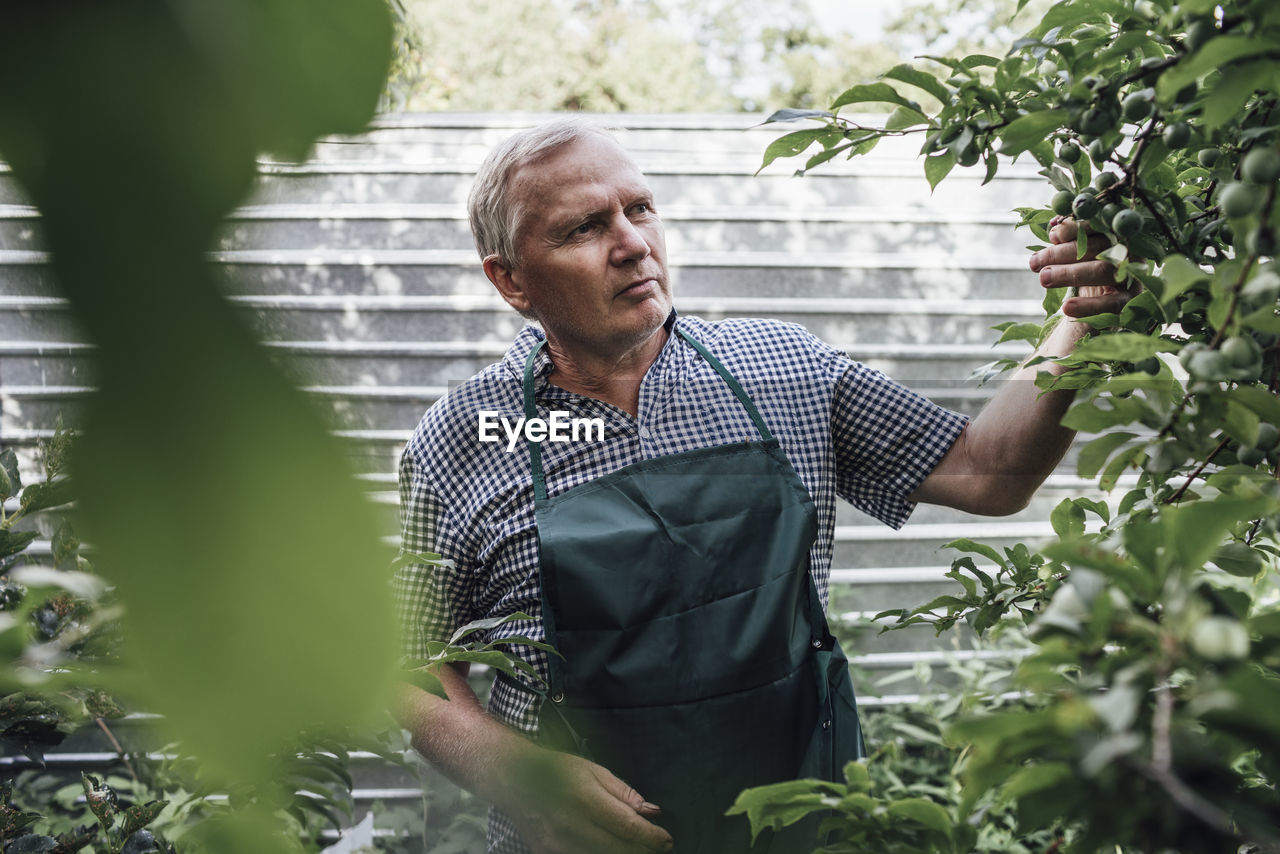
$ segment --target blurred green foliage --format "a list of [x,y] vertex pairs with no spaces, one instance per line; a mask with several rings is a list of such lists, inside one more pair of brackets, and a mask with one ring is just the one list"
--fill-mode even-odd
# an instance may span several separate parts
[[[97,390],[89,404],[72,472],[78,483],[77,531],[95,545],[95,557],[124,605],[124,664],[110,686],[142,708],[157,712],[212,777],[237,784],[277,785],[282,750],[303,726],[373,721],[393,676],[395,641],[378,526],[343,462],[340,447],[299,391],[286,382],[224,299],[204,257],[220,221],[250,190],[259,152],[300,159],[318,134],[359,132],[372,116],[391,59],[392,19],[382,0],[169,0],[7,4],[0,13],[0,76],[23,85],[0,88],[0,154],[41,215],[60,290],[95,349]],[[288,850],[297,845],[278,833],[269,810],[249,807],[212,831],[218,850]]]
[[[965,847],[992,800],[1013,808],[1019,832],[1060,829],[1054,851],[1269,852],[1280,846],[1280,717],[1280,595],[1280,279],[1275,266],[1280,165],[1280,7],[1267,0],[1065,0],[1051,8],[1003,54],[932,58],[927,72],[902,64],[839,95],[827,110],[786,110],[771,120],[818,122],[773,141],[764,162],[808,154],[804,169],[869,152],[884,137],[920,135],[925,177],[933,187],[957,169],[979,168],[987,181],[1019,156],[1039,165],[1044,194],[1017,212],[1037,239],[1048,242],[1055,216],[1071,215],[1112,244],[1101,255],[1137,293],[1121,312],[1084,319],[1095,331],[1059,362],[1070,369],[1057,378],[1042,372],[1036,384],[1078,392],[1062,423],[1094,437],[1079,449],[1078,474],[1097,481],[1097,494],[1063,500],[1050,515],[1056,539],[1040,547],[997,548],[963,539],[949,575],[960,588],[917,607],[886,612],[887,630],[928,624],[941,633],[962,625],[981,635],[1012,624],[1035,643],[1012,681],[1024,702],[949,722],[944,740],[959,756],[960,799],[931,798],[944,812],[912,806],[895,821],[897,797],[866,811],[871,793],[862,770],[807,809],[800,789],[745,793],[758,821],[833,807],[834,852],[848,850],[873,832],[890,833],[897,851]],[[1000,340],[1041,341],[1056,321],[1062,293],[1046,291],[1044,324],[1001,324]],[[874,126],[839,114],[869,107],[893,110]],[[944,841],[924,843],[921,822]]]

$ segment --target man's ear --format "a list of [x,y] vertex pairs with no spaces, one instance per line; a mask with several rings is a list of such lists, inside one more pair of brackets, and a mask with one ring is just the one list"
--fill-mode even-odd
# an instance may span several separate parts
[[516,280],[512,266],[498,255],[494,254],[483,258],[482,265],[484,272],[506,302],[519,312],[526,315],[531,311],[531,305],[521,286]]

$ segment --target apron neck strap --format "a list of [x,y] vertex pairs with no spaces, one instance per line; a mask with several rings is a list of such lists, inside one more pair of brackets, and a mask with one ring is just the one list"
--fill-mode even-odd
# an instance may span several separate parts
[[764,441],[772,441],[774,437],[751,399],[736,379],[720,361],[714,357],[706,347],[682,329],[677,327],[675,331],[699,353],[718,373],[735,394],[747,412]]
[[[773,441],[774,437],[750,397],[736,379],[720,361],[714,357],[706,347],[685,331],[677,326],[674,331],[688,343],[713,367],[734,393],[748,414],[765,443]],[[537,342],[530,352],[524,366],[523,389],[524,414],[526,419],[532,419],[537,417],[533,378],[535,359],[546,343],[544,339]],[[535,499],[544,501],[547,496],[544,473],[541,463],[541,447],[539,442],[527,441],[529,451]]]
[[[533,374],[536,357],[546,343],[545,339],[537,342],[530,352],[524,367],[523,388],[524,410],[526,421],[537,417],[534,389]],[[527,441],[531,465],[532,477],[536,501],[544,501],[547,497],[545,479],[541,462],[541,446],[539,442]]]

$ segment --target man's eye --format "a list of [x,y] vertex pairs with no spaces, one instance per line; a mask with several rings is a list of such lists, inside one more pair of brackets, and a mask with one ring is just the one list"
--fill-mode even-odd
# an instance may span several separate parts
[[572,234],[577,235],[584,235],[590,232],[595,227],[593,222],[588,221],[583,223],[582,223],[573,229]]

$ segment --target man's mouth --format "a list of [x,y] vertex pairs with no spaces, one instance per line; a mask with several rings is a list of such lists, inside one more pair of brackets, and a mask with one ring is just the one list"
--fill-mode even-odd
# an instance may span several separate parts
[[657,285],[656,279],[650,278],[646,278],[632,283],[618,293],[617,296],[623,296],[634,295],[650,289],[656,289]]

